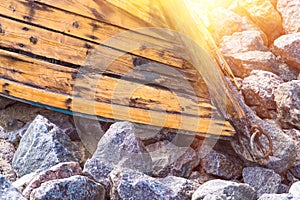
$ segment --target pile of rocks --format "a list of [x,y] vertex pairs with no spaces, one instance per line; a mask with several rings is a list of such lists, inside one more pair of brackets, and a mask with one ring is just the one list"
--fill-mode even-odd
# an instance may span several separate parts
[[[0,118],[0,123],[5,129],[0,128],[0,199],[77,199],[188,199],[223,200],[227,199],[260,200],[300,199],[300,32],[300,0],[233,0],[221,7],[208,10],[209,29],[213,34],[224,56],[240,83],[240,90],[246,104],[273,130],[272,137],[274,141],[274,154],[286,159],[280,160],[275,156],[271,156],[270,165],[263,166],[243,160],[232,148],[229,141],[219,141],[212,147],[204,140],[193,138],[189,146],[182,145],[183,141],[179,141],[177,131],[164,129],[159,130],[138,126],[129,122],[101,123],[85,119],[74,121],[72,117],[31,107],[5,99],[0,99],[0,114],[7,112],[11,113],[16,109],[25,108],[27,118],[12,115]],[[89,127],[85,133],[88,143],[82,142],[78,130],[79,126]],[[101,133],[93,133],[95,125],[101,127]],[[289,141],[284,145],[282,141]]]

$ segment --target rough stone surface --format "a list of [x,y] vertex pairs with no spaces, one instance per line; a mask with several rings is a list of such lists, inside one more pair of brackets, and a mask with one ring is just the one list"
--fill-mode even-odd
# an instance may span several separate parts
[[12,143],[16,146],[18,146],[19,143],[21,139],[26,132],[30,125],[30,122],[29,122],[24,125],[24,126],[19,129],[14,130],[7,133],[7,140]]
[[223,36],[229,36],[233,34],[235,32],[239,32],[249,30],[256,30],[254,31],[260,30],[255,24],[245,17],[239,15],[232,11],[228,9],[222,8],[216,8],[211,11],[209,17],[210,24],[209,29],[212,33],[217,43],[221,42]]
[[13,181],[12,186],[14,186],[18,191],[22,193],[24,190],[28,185],[38,174],[39,173],[34,172],[33,173],[27,174],[18,179],[14,182]]
[[143,144],[140,139],[135,136],[135,132],[134,125],[128,122],[118,122],[113,124],[110,128],[101,139],[98,144],[98,147],[92,158],[87,160],[84,167],[84,173],[89,175],[93,177],[96,181],[101,183],[106,186],[107,190],[109,190],[109,185],[108,174],[115,168],[129,168],[142,171],[151,172],[151,159]]
[[215,195],[226,200],[241,200],[239,199],[248,200],[252,200],[256,199],[256,193],[254,189],[250,186],[246,184],[243,184],[229,181],[219,180],[213,180],[207,182],[200,186],[192,196],[192,200],[200,200],[204,198],[205,196],[210,195]]
[[228,179],[236,179],[242,176],[243,163],[238,158],[232,157],[222,152],[218,152],[214,150],[211,150],[208,155],[203,158],[202,162],[202,166],[206,173],[212,175],[217,176],[221,178]]
[[207,174],[206,173],[202,168],[201,171],[193,171],[190,176],[189,179],[190,180],[191,180],[200,184],[202,184],[208,181],[216,179],[216,177],[211,175]]
[[299,70],[296,70],[298,69],[292,67],[285,63],[280,63],[278,67],[279,68],[273,68],[273,70],[271,70],[286,82],[293,81],[291,80],[296,80],[299,78],[297,78],[299,74]]
[[245,78],[243,82],[242,89],[242,93],[245,99],[245,103],[251,107],[256,113],[259,117],[264,118],[274,118],[276,117],[275,113],[276,109],[276,103],[274,99],[273,91],[284,81],[280,77],[270,72],[258,70],[255,70],[251,72],[250,76]]
[[15,151],[15,149],[13,145],[9,142],[5,140],[0,140],[0,161],[1,159],[6,161],[10,163],[12,162]]
[[266,193],[270,194],[279,192],[278,191],[279,187],[281,183],[281,179],[280,175],[274,172],[274,170],[258,167],[248,167],[243,169],[243,178],[244,182],[248,184],[254,188],[259,196]]
[[176,195],[180,197],[180,199],[185,200],[190,200],[193,194],[197,189],[200,185],[201,184],[196,183],[196,182],[179,177],[171,176],[169,176],[165,178],[160,180],[160,182],[174,191]]
[[0,174],[0,199],[3,200],[25,200],[27,199],[23,197],[16,188],[13,187],[5,178],[5,177]]
[[76,163],[79,159],[72,152],[78,151],[78,147],[73,144],[68,136],[61,131],[58,127],[50,122],[45,118],[39,115],[35,119],[31,124],[22,138],[19,146],[14,156],[13,161],[13,166],[17,173],[20,177],[26,174],[36,171],[42,171],[61,162],[75,161]]
[[70,176],[80,175],[82,174],[82,170],[79,164],[80,163],[72,162],[67,162],[65,163],[61,163],[57,165],[52,167],[45,171],[40,173],[33,178],[29,183],[25,189],[22,194],[27,198],[29,198],[32,191],[37,188],[41,186],[41,184],[42,184],[48,181],[53,180],[67,178],[72,177]]
[[284,35],[280,37],[274,41],[274,53],[279,56],[281,56],[284,61],[294,67],[300,70],[300,32],[296,33],[295,33]]
[[5,160],[0,159],[0,173],[8,180],[6,181],[12,182],[16,180],[17,176],[11,164],[12,163],[10,163]]
[[296,159],[294,165],[290,170],[290,171],[292,174],[294,176],[299,179],[300,179],[300,130],[296,129],[291,129],[289,130],[285,130],[284,132],[294,140],[296,144]]
[[49,181],[43,184],[38,188],[33,190],[30,196],[30,200],[49,200],[47,199],[56,200],[73,200],[75,199],[82,200],[86,199],[91,200],[101,200],[105,199],[105,190],[103,186],[84,176],[80,176],[76,175],[68,178]]
[[267,35],[270,42],[271,43],[282,34],[283,30],[282,24],[282,20],[280,15],[273,5],[270,0],[239,0],[239,5],[245,9],[248,13],[250,17],[266,34]]
[[5,140],[1,139],[0,140],[0,173],[10,182],[12,182],[16,180],[16,174],[11,164],[12,164],[13,157],[15,152],[15,149],[13,145],[9,142]]
[[168,200],[179,200],[180,198],[177,193],[156,179],[146,175],[142,173],[127,169],[121,170],[115,170],[110,173],[110,179],[112,183],[111,195],[111,199],[119,200],[124,199],[136,199],[151,200],[155,199]]
[[235,76],[237,76],[243,78],[251,73],[251,71],[256,70],[261,70],[268,71],[272,72],[273,68],[278,68],[279,63],[278,62],[274,54],[270,52],[256,51],[247,51],[249,52],[238,53],[228,56],[225,55],[225,58],[232,70]]
[[295,197],[294,197],[290,194],[265,194],[261,196],[258,200],[299,200],[299,198]]
[[277,5],[277,10],[280,12],[283,19],[283,26],[286,33],[289,33],[300,32],[300,4],[299,0],[278,0]]
[[278,111],[278,119],[282,124],[285,127],[289,125],[296,127],[296,128],[300,129],[300,80],[295,80],[290,82],[284,83],[278,86],[276,90],[274,92],[275,100],[277,105]]
[[299,181],[293,184],[292,185],[289,191],[289,193],[293,195],[293,197],[296,197],[300,199],[300,182]]
[[249,51],[268,51],[268,49],[264,44],[264,42],[260,32],[258,31],[244,31],[242,32],[236,32],[232,34],[234,35],[228,36],[224,36],[220,45],[220,49],[223,55],[228,56],[228,55],[232,55],[238,53],[243,53]]
[[173,175],[183,177],[188,177],[191,173],[193,169],[199,164],[199,160],[196,153],[192,148],[188,147],[179,147],[175,145],[171,142],[165,140],[146,146],[146,148],[150,155],[152,160],[152,175],[160,177],[165,177],[169,175]]
[[[273,169],[276,173],[280,174],[291,168],[294,164],[296,157],[296,145],[295,141],[284,133],[280,127],[275,121],[271,120],[265,120],[263,121],[257,122],[257,125],[261,126],[262,130],[270,135],[272,141],[273,147],[273,156],[270,156],[270,161],[268,165],[267,164],[268,168]],[[262,139],[262,144],[263,142],[266,146],[266,142],[267,141]]]

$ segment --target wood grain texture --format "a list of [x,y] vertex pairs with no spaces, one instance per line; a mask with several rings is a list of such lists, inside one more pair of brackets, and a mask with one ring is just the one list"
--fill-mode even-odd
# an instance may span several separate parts
[[26,100],[52,106],[58,108],[65,109],[69,109],[75,112],[83,113],[91,115],[97,115],[112,119],[127,120],[138,123],[145,124],[150,124],[155,126],[166,127],[214,135],[229,136],[233,136],[234,131],[229,123],[225,121],[214,120],[205,118],[194,117],[175,114],[167,113],[163,113],[151,110],[147,110],[135,108],[130,108],[118,105],[114,105],[106,103],[92,101],[73,96],[60,94],[28,86],[1,78],[0,79],[1,93],[7,96],[11,96],[22,99],[26,99]]
[[13,81],[25,84],[52,92],[56,92],[66,95],[72,95],[91,100],[95,100],[102,102],[111,103],[126,106],[171,113],[180,113],[184,115],[192,115],[200,117],[211,117],[214,108],[207,99],[196,98],[186,98],[186,96],[164,88],[154,87],[150,85],[138,83],[106,76],[85,71],[82,72],[78,70],[42,61],[18,54],[0,50],[0,76]]
[[[111,37],[119,33],[126,31],[126,29],[113,25],[72,13],[44,5],[37,2],[22,0],[0,0],[0,13],[4,15],[36,25],[46,27],[55,31],[56,31],[84,39],[99,44]],[[148,32],[151,36],[131,31],[130,37],[124,38],[122,40],[126,43],[121,45],[122,41],[121,39],[119,44],[112,45],[111,47],[122,50],[123,46],[127,44],[136,44],[140,47],[130,53],[179,68],[185,68],[186,64],[180,56],[169,52],[169,50],[180,52],[183,51],[179,43],[175,43],[179,40],[175,38],[171,38],[171,35],[166,32],[162,33]],[[164,38],[166,40],[159,39],[158,37]],[[157,36],[153,38],[153,34]],[[151,47],[150,51],[147,47]],[[117,15],[115,16],[122,17]]]
[[[96,45],[92,43],[37,27],[20,23],[13,20],[0,17],[0,23],[4,33],[0,35],[0,46],[8,48],[18,49],[24,51],[48,58],[69,63],[78,67],[85,65],[85,64],[94,65],[95,73],[108,73],[128,79],[134,79],[139,82],[144,83],[152,83],[158,85],[164,85],[171,90],[178,91],[187,97],[195,94],[199,97],[209,99],[209,95],[205,83],[195,69],[185,69],[175,68],[129,54],[120,52],[111,48]],[[109,66],[103,66],[100,61],[104,60],[114,60]],[[94,63],[90,63],[91,59],[95,61]],[[177,74],[169,73],[173,71]],[[175,74],[180,75],[180,78]],[[97,47],[96,52],[94,49]],[[195,90],[194,93],[191,89]]]

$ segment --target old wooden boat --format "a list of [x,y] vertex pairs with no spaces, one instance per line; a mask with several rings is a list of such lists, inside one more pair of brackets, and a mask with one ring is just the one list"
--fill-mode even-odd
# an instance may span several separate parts
[[[238,97],[233,75],[214,43],[209,33],[195,16],[193,17],[183,0],[170,1],[166,0],[156,1],[149,0],[129,1],[109,0],[105,1],[91,0],[60,0],[0,0],[0,75],[1,95],[70,114],[81,114],[119,120],[128,120],[133,122],[196,132],[205,135],[213,135],[225,137],[234,137],[244,131],[246,139],[250,141],[251,135],[255,131],[252,124],[248,121],[245,113],[246,109]],[[255,155],[250,153],[249,160],[255,160]]]

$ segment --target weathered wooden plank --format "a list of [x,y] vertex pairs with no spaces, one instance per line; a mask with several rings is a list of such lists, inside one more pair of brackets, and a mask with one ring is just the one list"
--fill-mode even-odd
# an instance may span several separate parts
[[[116,59],[107,67],[97,65],[97,73],[109,73],[120,76],[130,79],[135,79],[141,82],[151,82],[155,84],[167,86],[169,89],[177,91],[179,87],[182,94],[193,95],[193,91],[190,91],[191,86],[194,89],[196,94],[201,97],[209,98],[205,84],[195,69],[177,69],[153,62],[149,60],[140,58],[129,54],[124,54],[113,49],[101,46],[75,38],[70,37],[62,34],[49,31],[38,27],[27,25],[8,19],[0,17],[0,22],[2,29],[2,34],[0,34],[0,46],[8,48],[20,49],[38,55],[49,58],[53,58],[60,61],[69,62],[67,63],[83,66],[87,61],[87,56],[97,45],[97,54],[101,54],[96,58],[105,60],[106,59],[111,60]],[[180,78],[174,74],[169,72],[176,70],[177,74],[182,74]],[[142,68],[137,66],[148,63],[147,67]],[[151,80],[146,80],[145,75],[152,77]],[[190,81],[190,85],[182,84],[182,81],[189,83]],[[115,59],[115,56],[121,54],[121,56]],[[130,73],[133,69],[135,73]],[[165,70],[169,68],[170,70]]]
[[[70,35],[82,38],[99,44],[114,35],[125,31],[126,29],[109,24],[108,24],[86,17],[44,5],[37,2],[22,0],[0,0],[0,13],[7,16],[33,24],[45,27]],[[158,32],[159,36],[169,40],[167,41],[163,40],[132,31],[130,37],[124,38],[125,44],[137,44],[140,48],[130,53],[141,56],[166,64],[179,68],[187,68],[186,64],[180,56],[168,51],[172,50],[172,52],[180,51],[181,46],[176,43],[176,38],[171,38],[170,34],[164,32],[165,36]],[[112,44],[112,47],[117,49],[124,50],[124,44],[121,44],[123,40],[120,40],[120,44]],[[152,46],[151,50],[146,48]],[[150,31],[149,34],[153,34]]]
[[195,97],[193,98],[187,98],[183,95],[170,90],[166,90],[163,88],[159,88],[134,82],[124,80],[105,76],[100,74],[96,75],[94,73],[86,72],[81,74],[78,70],[46,62],[3,50],[0,50],[0,77],[1,77],[42,89],[67,95],[72,95],[81,97],[87,99],[97,100],[103,102],[117,104],[132,107],[134,107],[171,113],[181,113],[187,115],[193,115],[201,117],[210,117],[214,109],[211,105],[209,100]]
[[55,93],[28,86],[1,78],[0,79],[1,93],[7,96],[12,96],[18,98],[51,106],[62,109],[66,109],[81,113],[92,115],[96,115],[112,119],[112,118],[122,120],[129,120],[133,122],[144,124],[151,124],[155,126],[166,127],[185,130],[214,135],[229,136],[233,136],[234,131],[228,122],[225,121],[215,120],[205,118],[193,117],[170,113],[164,113],[151,110],[147,110],[135,108],[129,108],[125,106],[116,105],[88,100],[77,97]]
[[53,0],[39,0],[38,2],[68,11],[74,13],[91,18],[95,19],[112,24],[129,29],[134,29],[142,27],[146,27],[150,25],[149,23],[142,20],[138,19],[128,12],[113,5],[106,1],[98,0],[63,0],[59,1]]

